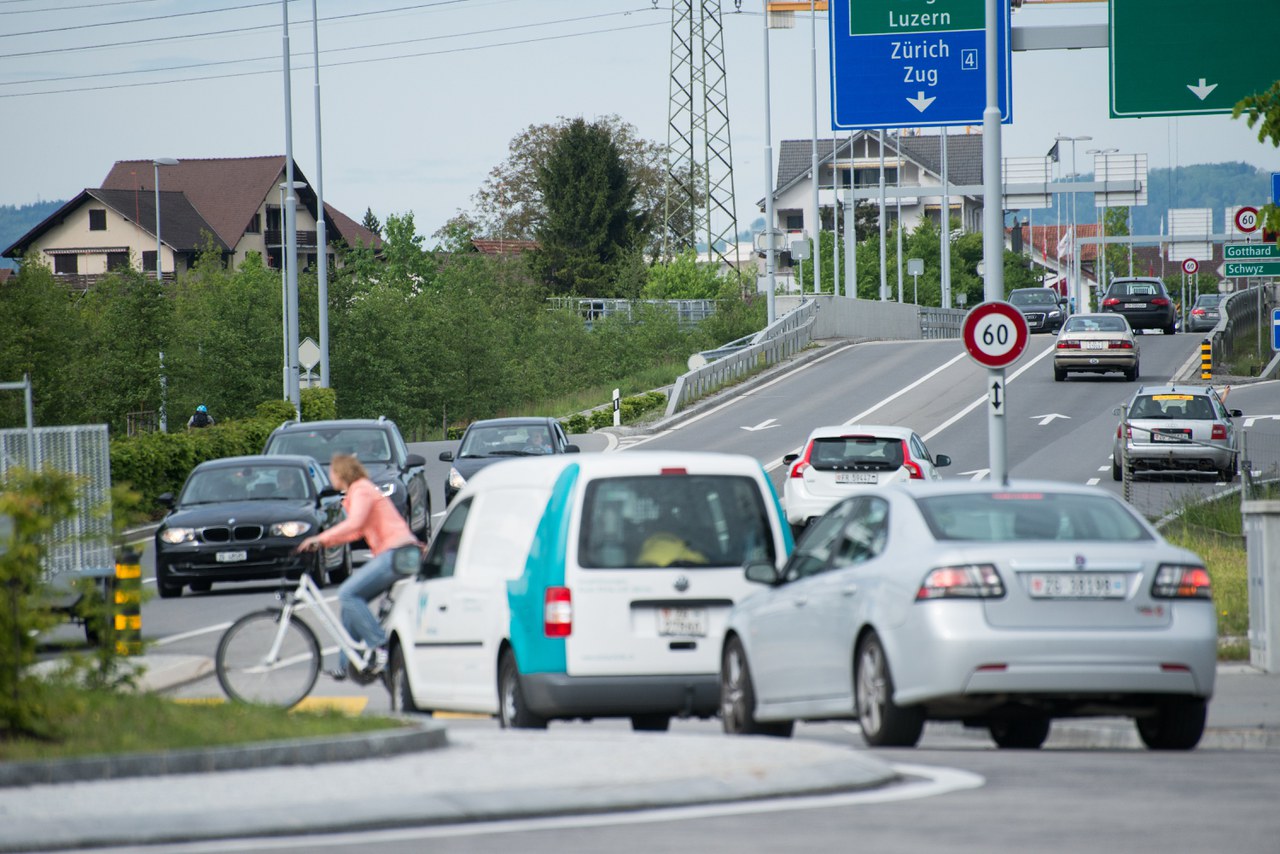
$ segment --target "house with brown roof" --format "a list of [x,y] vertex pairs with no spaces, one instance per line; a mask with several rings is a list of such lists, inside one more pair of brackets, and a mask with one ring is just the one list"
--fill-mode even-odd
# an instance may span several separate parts
[[[87,287],[98,277],[119,266],[154,272],[158,262],[164,279],[193,267],[201,253],[212,247],[231,268],[239,265],[251,252],[260,254],[268,265],[279,270],[286,249],[285,206],[286,157],[284,156],[196,159],[156,167],[152,160],[116,161],[99,188],[85,189],[0,254],[20,261],[32,252],[47,260],[55,275],[72,286]],[[317,243],[317,196],[296,164],[293,171],[297,198],[296,218],[297,256],[300,269],[315,267],[321,254]],[[381,246],[381,238],[326,202],[324,209],[328,263],[334,264],[334,244]],[[155,178],[159,172],[158,209]]]

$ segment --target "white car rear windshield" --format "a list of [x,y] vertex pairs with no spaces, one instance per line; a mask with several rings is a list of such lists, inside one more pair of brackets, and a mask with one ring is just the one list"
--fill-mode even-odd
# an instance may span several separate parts
[[1001,493],[967,493],[917,498],[917,503],[935,538],[944,541],[1019,541],[1076,540],[1114,542],[1134,542],[1154,539],[1124,503],[1110,497],[1072,493],[1012,492]]
[[825,437],[815,439],[809,457],[809,463],[813,468],[821,471],[832,470],[881,470],[892,471],[902,466],[904,458],[902,439],[864,435],[853,435],[840,437]]
[[590,482],[586,488],[578,548],[580,566],[587,568],[610,569],[646,567],[737,567],[749,561],[775,561],[774,543],[759,484],[747,476],[666,474],[601,479]]

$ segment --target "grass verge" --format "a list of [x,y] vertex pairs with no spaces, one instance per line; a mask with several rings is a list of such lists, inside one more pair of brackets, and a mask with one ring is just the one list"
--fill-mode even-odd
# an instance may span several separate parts
[[49,686],[50,707],[58,709],[57,732],[45,738],[0,737],[0,761],[46,760],[126,753],[176,750],[338,735],[389,729],[404,726],[402,721],[373,716],[350,716],[337,711],[291,712],[277,708],[227,703],[186,705],[156,694],[88,690],[52,682]]
[[1249,656],[1248,632],[1249,620],[1247,557],[1239,498],[1233,495],[1220,500],[1185,506],[1175,521],[1168,524],[1162,533],[1170,541],[1194,552],[1203,558],[1212,578],[1214,602],[1218,612],[1219,656],[1220,660],[1247,660]]

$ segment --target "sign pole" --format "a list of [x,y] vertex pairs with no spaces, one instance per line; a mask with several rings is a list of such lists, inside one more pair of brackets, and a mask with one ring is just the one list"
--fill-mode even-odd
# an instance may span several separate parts
[[[985,6],[986,104],[983,114],[983,164],[984,186],[983,228],[984,260],[984,301],[989,303],[1004,300],[1003,260],[1004,244],[1004,220],[1001,172],[1001,114],[999,102],[999,63],[991,60],[997,57],[998,29],[1000,18],[1000,0],[986,0]],[[1006,423],[1002,416],[1004,401],[994,402],[988,412],[989,453],[990,475],[993,482],[1004,484],[1008,481]],[[1004,366],[991,369],[989,386],[994,394],[1004,392]]]

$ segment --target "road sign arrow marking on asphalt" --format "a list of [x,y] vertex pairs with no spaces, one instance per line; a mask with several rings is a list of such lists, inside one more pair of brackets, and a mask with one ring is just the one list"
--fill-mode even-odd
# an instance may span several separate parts
[[978,481],[987,477],[990,472],[990,468],[985,468],[981,469],[961,472],[957,474],[962,475],[971,475],[971,481]]
[[774,427],[781,425],[774,423],[775,419],[770,418],[754,426],[741,426],[740,429],[751,431],[757,431]]
[[913,105],[916,109],[922,113],[931,105],[936,98],[932,97],[926,98],[923,91],[918,91],[916,98],[907,98],[906,100]]
[[1217,88],[1218,83],[1206,85],[1206,78],[1199,78],[1199,84],[1195,85],[1187,84],[1187,86],[1200,100],[1204,101],[1212,91]]
[[1258,420],[1280,420],[1280,415],[1257,415],[1246,417],[1243,423],[1243,427],[1247,429],[1253,426]]
[[1048,414],[1032,416],[1032,419],[1039,419],[1039,426],[1046,426],[1056,419],[1065,419],[1069,420],[1070,416],[1054,413],[1052,414]]

